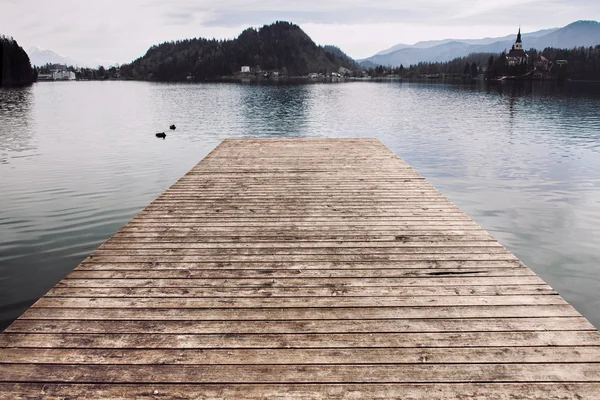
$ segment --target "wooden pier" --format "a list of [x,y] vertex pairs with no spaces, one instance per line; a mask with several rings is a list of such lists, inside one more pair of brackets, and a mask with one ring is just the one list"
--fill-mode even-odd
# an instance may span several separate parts
[[227,140],[113,236],[0,335],[0,400],[101,398],[120,399],[409,399],[413,400],[460,399],[600,399],[600,333],[558,294],[409,166],[377,140],[368,139]]

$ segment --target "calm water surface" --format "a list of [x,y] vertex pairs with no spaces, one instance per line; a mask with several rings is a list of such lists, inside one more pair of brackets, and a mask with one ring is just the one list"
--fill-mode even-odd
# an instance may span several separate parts
[[[100,244],[197,163],[223,139],[231,137],[377,137],[408,162],[549,283],[591,321],[600,328],[600,87],[510,86],[492,87],[386,83],[362,83],[263,86],[228,84],[174,85],[133,82],[44,82],[23,90],[0,90],[0,330],[14,320]],[[167,140],[156,139],[153,133],[168,130]],[[178,126],[173,134],[167,129],[172,122]]]

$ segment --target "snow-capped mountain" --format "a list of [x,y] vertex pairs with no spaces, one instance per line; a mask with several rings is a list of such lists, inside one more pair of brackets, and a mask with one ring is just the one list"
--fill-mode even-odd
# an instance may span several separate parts
[[68,57],[63,56],[52,51],[44,49],[39,46],[32,46],[27,50],[30,60],[32,66],[42,66],[48,64],[65,64],[71,66],[81,66],[82,63]]

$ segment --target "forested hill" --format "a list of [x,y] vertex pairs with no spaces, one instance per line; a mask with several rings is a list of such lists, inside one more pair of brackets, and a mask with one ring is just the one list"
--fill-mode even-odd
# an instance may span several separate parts
[[196,80],[214,79],[225,76],[230,76],[240,71],[242,66],[247,66],[264,71],[276,71],[285,76],[300,76],[314,72],[323,72],[330,73],[338,70],[340,66],[354,70],[355,64],[352,59],[330,52],[315,44],[309,36],[296,25],[286,22],[277,22],[271,25],[266,25],[259,29],[250,28],[241,33],[235,40],[221,40],[198,38],[160,44],[151,47],[144,56],[127,65],[122,65],[120,70],[122,78],[165,81],[183,81],[189,76]]
[[24,86],[33,83],[35,79],[34,72],[31,66],[29,58],[27,54],[18,44],[14,39],[3,36],[0,36],[0,87],[19,86]]
[[354,70],[360,71],[361,67],[358,62],[357,62],[342,51],[339,47],[331,45],[326,45],[322,47],[326,52],[335,55],[348,65],[344,65],[344,67]]

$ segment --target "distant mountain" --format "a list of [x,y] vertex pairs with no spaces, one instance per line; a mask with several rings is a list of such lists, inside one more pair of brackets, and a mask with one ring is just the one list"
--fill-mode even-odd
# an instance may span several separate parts
[[423,61],[438,62],[449,61],[455,58],[465,56],[470,53],[468,49],[475,46],[464,43],[453,41],[427,48],[406,48],[383,55],[374,56],[359,62],[363,68],[368,68],[374,65],[390,65],[396,67],[402,65],[406,67],[416,64]]
[[[514,35],[496,38],[454,40],[450,39],[435,41],[420,42],[410,46],[403,44],[396,45],[389,49],[382,51],[371,57],[358,61],[364,69],[374,65],[408,66],[423,62],[446,62],[458,57],[464,57],[472,53],[499,53],[510,48],[516,39],[516,31]],[[582,46],[587,47],[600,44],[600,23],[593,21],[578,21],[562,28],[547,29],[535,32],[523,34],[523,42],[526,49],[534,48],[540,50],[550,47],[559,48],[570,48]]]
[[527,45],[528,48],[535,48],[541,50],[547,47],[561,48],[588,47],[600,44],[600,23],[596,21],[578,21],[560,29],[538,38],[532,41],[531,45]]
[[[401,50],[406,48],[417,47],[417,44],[413,45],[403,44],[404,43],[399,43],[387,49],[381,51],[375,54],[375,56],[388,54],[396,51]],[[363,61],[365,60],[361,60],[359,61]]]
[[277,22],[271,25],[266,25],[259,29],[249,28],[242,32],[235,40],[220,40],[197,38],[165,43],[151,47],[144,56],[127,65],[122,65],[120,71],[122,77],[133,79],[168,81],[180,81],[188,79],[198,80],[213,79],[234,74],[240,72],[242,66],[247,66],[255,70],[277,70],[281,75],[298,76],[314,72],[328,72],[337,71],[341,65],[352,70],[355,62],[338,50],[326,49],[315,44],[312,40],[299,26],[286,22]]
[[0,36],[0,87],[23,86],[31,84],[35,81],[35,76],[28,55],[18,44],[14,39],[2,36]]
[[[459,42],[474,45],[486,45],[501,41],[514,40],[514,35],[506,35],[508,36],[494,38],[472,39],[448,39],[427,41],[423,41],[413,44],[415,45],[398,44],[388,49],[379,52],[375,55],[382,55],[391,53],[395,51],[407,48],[416,48],[423,49],[454,42]],[[537,37],[545,35],[560,29],[561,28],[552,28],[526,34],[530,37]]]
[[374,68],[382,64],[377,64],[369,60],[360,60],[362,61],[357,61],[359,65],[362,69],[369,69]]
[[510,35],[502,38],[495,38],[473,39],[448,39],[427,41],[423,41],[415,43],[414,45],[398,44],[388,49],[379,52],[374,56],[380,55],[384,55],[389,54],[395,52],[399,50],[408,49],[425,49],[447,44],[455,42],[473,45],[482,44],[488,44],[502,40],[507,40],[512,39],[514,35]]
[[49,50],[46,50],[38,46],[33,46],[27,50],[32,65],[39,66],[43,66],[47,64],[65,64],[71,66],[77,66],[82,64],[68,57],[63,56]]

